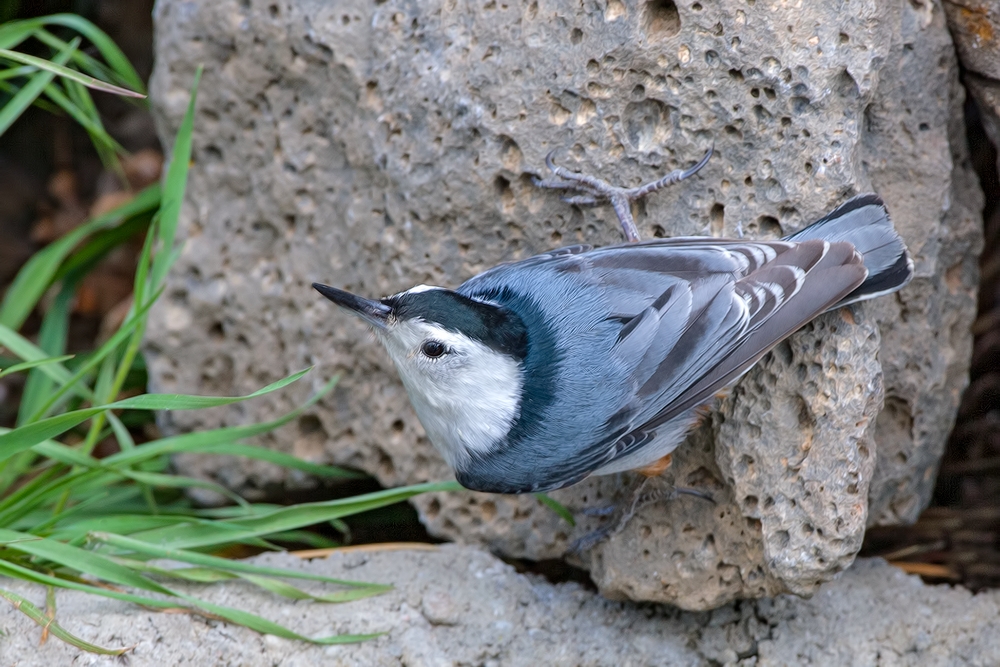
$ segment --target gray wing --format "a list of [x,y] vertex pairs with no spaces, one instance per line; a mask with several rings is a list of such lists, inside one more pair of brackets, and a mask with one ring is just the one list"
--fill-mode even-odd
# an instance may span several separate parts
[[[621,332],[612,352],[631,368],[632,398],[610,417],[597,444],[620,440],[620,433],[649,432],[707,401],[746,371],[772,347],[855,289],[867,276],[862,258],[850,244],[811,240],[800,242],[749,242],[673,239],[652,244],[638,255],[629,245],[589,253],[591,269],[601,272],[610,292],[623,307]],[[643,437],[616,447],[610,460],[634,452],[645,441]]]
[[542,312],[568,320],[559,328],[581,332],[576,340],[560,340],[551,360],[537,372],[549,374],[556,368],[559,391],[548,395],[553,404],[540,418],[525,441],[512,441],[480,462],[479,477],[490,476],[490,490],[515,492],[561,488],[652,442],[658,427],[704,403],[737,378],[772,347],[861,284],[867,274],[862,259],[849,243],[831,243],[818,239],[799,242],[714,240],[701,237],[666,239],[592,250],[579,248],[551,253],[488,271],[463,284],[458,291],[479,298],[504,300],[501,287],[532,300],[547,300]]

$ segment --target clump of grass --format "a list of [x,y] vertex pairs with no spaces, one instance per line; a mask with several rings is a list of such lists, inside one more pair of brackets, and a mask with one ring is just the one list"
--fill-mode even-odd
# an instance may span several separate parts
[[[238,578],[289,599],[346,602],[381,593],[387,586],[333,579],[297,571],[259,566],[211,555],[236,544],[275,549],[278,541],[302,538],[304,528],[402,501],[422,492],[458,489],[455,482],[424,484],[343,499],[284,507],[249,503],[213,482],[168,473],[168,457],[179,452],[195,452],[251,457],[326,477],[356,477],[358,473],[309,463],[285,454],[243,444],[244,439],[272,430],[298,417],[334,386],[335,378],[299,409],[270,422],[177,435],[137,445],[127,425],[140,411],[197,409],[227,405],[283,389],[309,371],[302,370],[244,397],[143,394],[120,398],[137,366],[141,365],[140,345],[149,311],[162,292],[167,274],[179,252],[175,237],[188,172],[196,95],[194,91],[176,139],[164,184],[147,189],[115,211],[91,220],[35,255],[19,273],[0,304],[0,346],[13,355],[0,374],[28,373],[15,429],[0,429],[0,574],[48,587],[47,611],[0,587],[0,595],[53,635],[81,649],[103,654],[121,654],[129,649],[94,646],[67,631],[56,623],[54,588],[68,588],[157,608],[178,608],[219,618],[269,634],[323,644],[354,642],[373,636],[353,634],[311,638],[244,610],[217,605],[176,588],[175,582],[211,583]],[[74,357],[65,354],[71,300],[81,278],[107,250],[144,227],[148,227],[135,278],[133,307],[115,334],[94,352]],[[231,507],[204,509],[193,506],[182,492],[193,487],[209,488],[233,499]],[[18,330],[46,292],[55,292],[35,343],[19,334]],[[313,594],[285,582],[290,577],[335,585],[333,593]],[[102,459],[93,456],[96,445],[112,438],[120,451]],[[59,47],[63,64],[80,57],[73,42]],[[38,64],[31,80],[51,83],[52,68]],[[172,569],[151,562],[164,558],[187,565]],[[10,39],[6,25],[0,32],[0,47]],[[14,58],[0,48],[0,58]]]
[[[145,96],[145,89],[142,81],[124,54],[106,34],[89,21],[75,14],[58,14],[44,17],[4,22],[0,27],[0,136],[31,106],[35,105],[53,112],[67,114],[87,131],[103,163],[124,180],[124,174],[118,158],[125,150],[106,132],[89,90],[97,90],[142,100]],[[26,53],[24,47],[30,44],[49,51],[49,58],[42,58]],[[104,62],[79,49],[85,38],[102,57]],[[57,32],[77,34],[67,42]]]

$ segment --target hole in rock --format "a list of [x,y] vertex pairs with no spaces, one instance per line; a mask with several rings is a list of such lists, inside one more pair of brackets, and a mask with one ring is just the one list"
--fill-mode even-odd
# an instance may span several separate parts
[[671,37],[677,35],[680,31],[681,25],[680,16],[676,4],[671,0],[652,0],[646,4],[645,14],[646,18],[645,25],[648,36],[665,37]]

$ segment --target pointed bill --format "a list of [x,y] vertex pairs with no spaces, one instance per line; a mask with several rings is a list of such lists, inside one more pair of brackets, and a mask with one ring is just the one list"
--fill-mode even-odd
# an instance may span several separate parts
[[388,320],[392,312],[392,308],[379,301],[367,299],[339,289],[314,282],[312,286],[322,295],[339,306],[360,317],[370,324],[384,330],[387,326]]

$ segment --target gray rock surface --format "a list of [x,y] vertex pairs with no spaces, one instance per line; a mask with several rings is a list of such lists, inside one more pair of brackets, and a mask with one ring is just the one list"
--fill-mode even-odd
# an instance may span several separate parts
[[983,76],[1000,79],[1000,5],[990,0],[945,0],[943,5],[956,46],[962,64],[969,70]]
[[[126,662],[133,667],[176,665],[310,666],[314,665],[423,666],[471,665],[636,666],[736,665],[777,666],[932,666],[995,665],[1000,661],[1000,591],[974,595],[962,589],[927,585],[880,560],[861,561],[807,601],[793,596],[726,605],[711,612],[682,612],[661,606],[611,602],[575,584],[553,585],[538,577],[517,574],[512,567],[477,549],[452,545],[434,551],[350,552],[304,563],[288,555],[258,556],[257,561],[305,569],[334,577],[394,583],[395,589],[385,595],[340,605],[288,601],[236,582],[201,588],[196,593],[216,603],[248,609],[312,637],[351,632],[386,632],[383,637],[357,645],[322,647],[257,634],[246,629],[183,614],[162,614],[72,591],[57,592],[57,619],[65,628],[91,642],[111,647],[135,645]],[[4,665],[27,667],[78,664],[119,666],[120,660],[84,654],[53,638],[39,647],[40,628],[7,604],[0,606],[0,657]],[[43,589],[0,579],[0,585],[43,605]]]
[[[146,351],[154,391],[246,392],[306,365],[319,364],[311,380],[282,395],[225,410],[165,415],[161,425],[169,431],[267,418],[289,409],[336,371],[344,375],[337,389],[319,408],[265,442],[307,458],[365,469],[387,486],[445,477],[449,472],[424,437],[389,360],[359,323],[337,312],[307,287],[315,279],[368,295],[390,294],[420,283],[454,286],[482,269],[563,244],[621,241],[611,210],[574,208],[530,184],[549,150],[562,147],[561,162],[630,185],[696,160],[713,141],[717,154],[699,175],[636,206],[637,222],[644,236],[691,234],[777,236],[797,230],[856,192],[875,190],[884,197],[916,260],[917,277],[904,293],[824,317],[762,362],[677,453],[667,480],[713,490],[717,506],[688,497],[647,507],[622,532],[581,559],[607,595],[661,601],[701,610],[738,597],[809,591],[851,563],[866,524],[912,521],[929,499],[933,477],[965,380],[971,341],[981,196],[966,161],[954,51],[940,4],[932,2],[845,2],[794,7],[770,2],[528,3],[237,1],[203,3],[162,0],[157,5],[157,65],[151,88],[162,136],[174,135],[196,64],[205,63],[184,232],[189,241],[149,329]],[[534,499],[468,493],[420,497],[415,504],[436,535],[483,544],[514,557],[562,557],[575,533]],[[179,466],[259,497],[269,488],[310,483],[263,465],[235,467],[229,459],[180,459]],[[589,481],[554,495],[575,510],[628,496],[635,479],[624,475]]]

